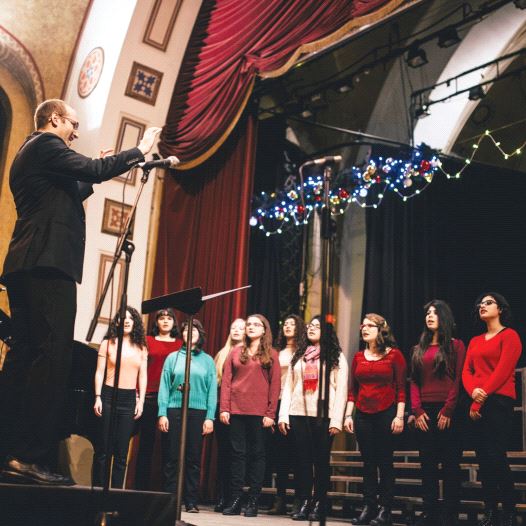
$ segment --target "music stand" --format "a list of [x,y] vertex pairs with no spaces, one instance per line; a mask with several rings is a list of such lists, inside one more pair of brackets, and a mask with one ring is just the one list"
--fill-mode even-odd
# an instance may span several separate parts
[[183,488],[186,442],[188,410],[188,406],[190,387],[189,383],[191,359],[193,324],[193,319],[195,314],[199,311],[206,301],[214,298],[251,287],[251,285],[245,286],[205,296],[202,296],[201,288],[197,287],[143,301],[141,307],[142,314],[148,314],[152,312],[167,308],[172,308],[189,315],[187,327],[187,331],[185,371],[184,381],[182,388],[181,439],[180,437],[179,460],[177,479],[176,508],[176,526],[191,526],[181,519],[181,509]]

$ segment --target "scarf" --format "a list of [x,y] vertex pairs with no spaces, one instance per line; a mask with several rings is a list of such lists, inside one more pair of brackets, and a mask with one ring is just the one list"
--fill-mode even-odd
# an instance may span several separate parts
[[320,347],[318,346],[309,346],[305,352],[303,359],[305,361],[305,365],[303,377],[303,388],[306,393],[310,392],[312,393],[316,391],[318,387],[319,365]]

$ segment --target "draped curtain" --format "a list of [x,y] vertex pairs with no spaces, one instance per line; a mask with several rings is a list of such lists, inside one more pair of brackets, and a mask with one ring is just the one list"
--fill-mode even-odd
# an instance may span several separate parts
[[282,75],[304,54],[320,50],[343,37],[353,29],[382,18],[405,0],[209,0],[204,1],[186,51],[180,74],[175,88],[159,148],[163,155],[175,155],[183,161],[182,170],[194,167],[214,154],[235,126],[251,94],[256,76],[269,77]]

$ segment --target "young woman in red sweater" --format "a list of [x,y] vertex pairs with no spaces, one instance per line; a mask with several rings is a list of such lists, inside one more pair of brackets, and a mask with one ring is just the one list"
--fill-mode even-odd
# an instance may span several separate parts
[[280,368],[278,354],[272,347],[272,334],[268,320],[263,315],[255,314],[248,317],[246,321],[246,337],[243,345],[234,348],[225,361],[222,378],[220,401],[220,419],[223,424],[230,426],[231,458],[231,501],[222,513],[226,515],[240,515],[243,489],[248,464],[249,499],[244,514],[248,517],[258,516],[258,502],[263,482],[265,470],[265,428],[271,428],[275,423],[275,417],[280,388]]
[[[507,442],[511,433],[514,401],[516,397],[515,382],[515,368],[522,351],[521,342],[517,332],[507,326],[511,317],[509,304],[503,296],[497,293],[490,292],[480,296],[476,302],[479,318],[486,326],[486,332],[473,338],[468,347],[462,375],[463,384],[468,394],[472,399],[469,415],[473,422],[475,445],[483,491],[486,513],[479,526],[512,526],[515,522],[515,509],[516,499],[512,474],[507,457]],[[497,507],[499,499],[503,506],[502,522],[499,522]]]
[[[391,510],[394,493],[395,478],[393,464],[393,435],[402,433],[404,426],[406,363],[402,354],[396,347],[396,341],[386,320],[378,314],[366,314],[361,326],[361,336],[366,345],[365,351],[356,352],[351,367],[351,388],[349,392],[345,421],[345,430],[351,433],[355,431],[363,460],[363,484],[364,506],[360,516],[352,519],[351,523],[357,525],[388,526],[392,525]],[[377,509],[377,494],[381,508]],[[354,421],[352,415],[356,406],[356,413]],[[381,476],[378,482],[377,470]]]
[[[410,387],[412,411],[415,418],[415,426],[419,432],[418,439],[422,472],[424,511],[417,522],[417,526],[456,526],[458,518],[457,508],[460,495],[460,475],[461,443],[455,416],[465,354],[465,348],[462,341],[452,338],[455,323],[452,312],[448,304],[443,301],[435,299],[424,306],[425,318],[425,326],[418,343],[413,350],[411,362],[411,380]],[[438,510],[439,486],[438,463],[442,463],[445,508],[441,515]]]

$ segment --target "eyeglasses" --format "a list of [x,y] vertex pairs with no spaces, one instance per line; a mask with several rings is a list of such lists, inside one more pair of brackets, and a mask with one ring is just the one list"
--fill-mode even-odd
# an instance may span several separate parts
[[307,328],[310,329],[321,330],[321,325],[319,324],[309,323],[311,324],[307,324]]
[[490,299],[489,300],[481,301],[478,305],[477,303],[477,308],[479,308],[479,309],[484,306],[489,306],[493,304],[497,304],[498,303],[494,300]]
[[71,124],[74,130],[78,130],[79,126],[79,122],[72,119],[66,116],[62,115],[61,116],[61,117],[69,121]]
[[264,324],[260,322],[247,322],[246,325],[246,327],[252,327],[250,326],[259,327],[264,327]]
[[378,328],[378,325],[372,324],[361,324],[360,326],[360,330],[363,330],[365,328],[369,329]]

